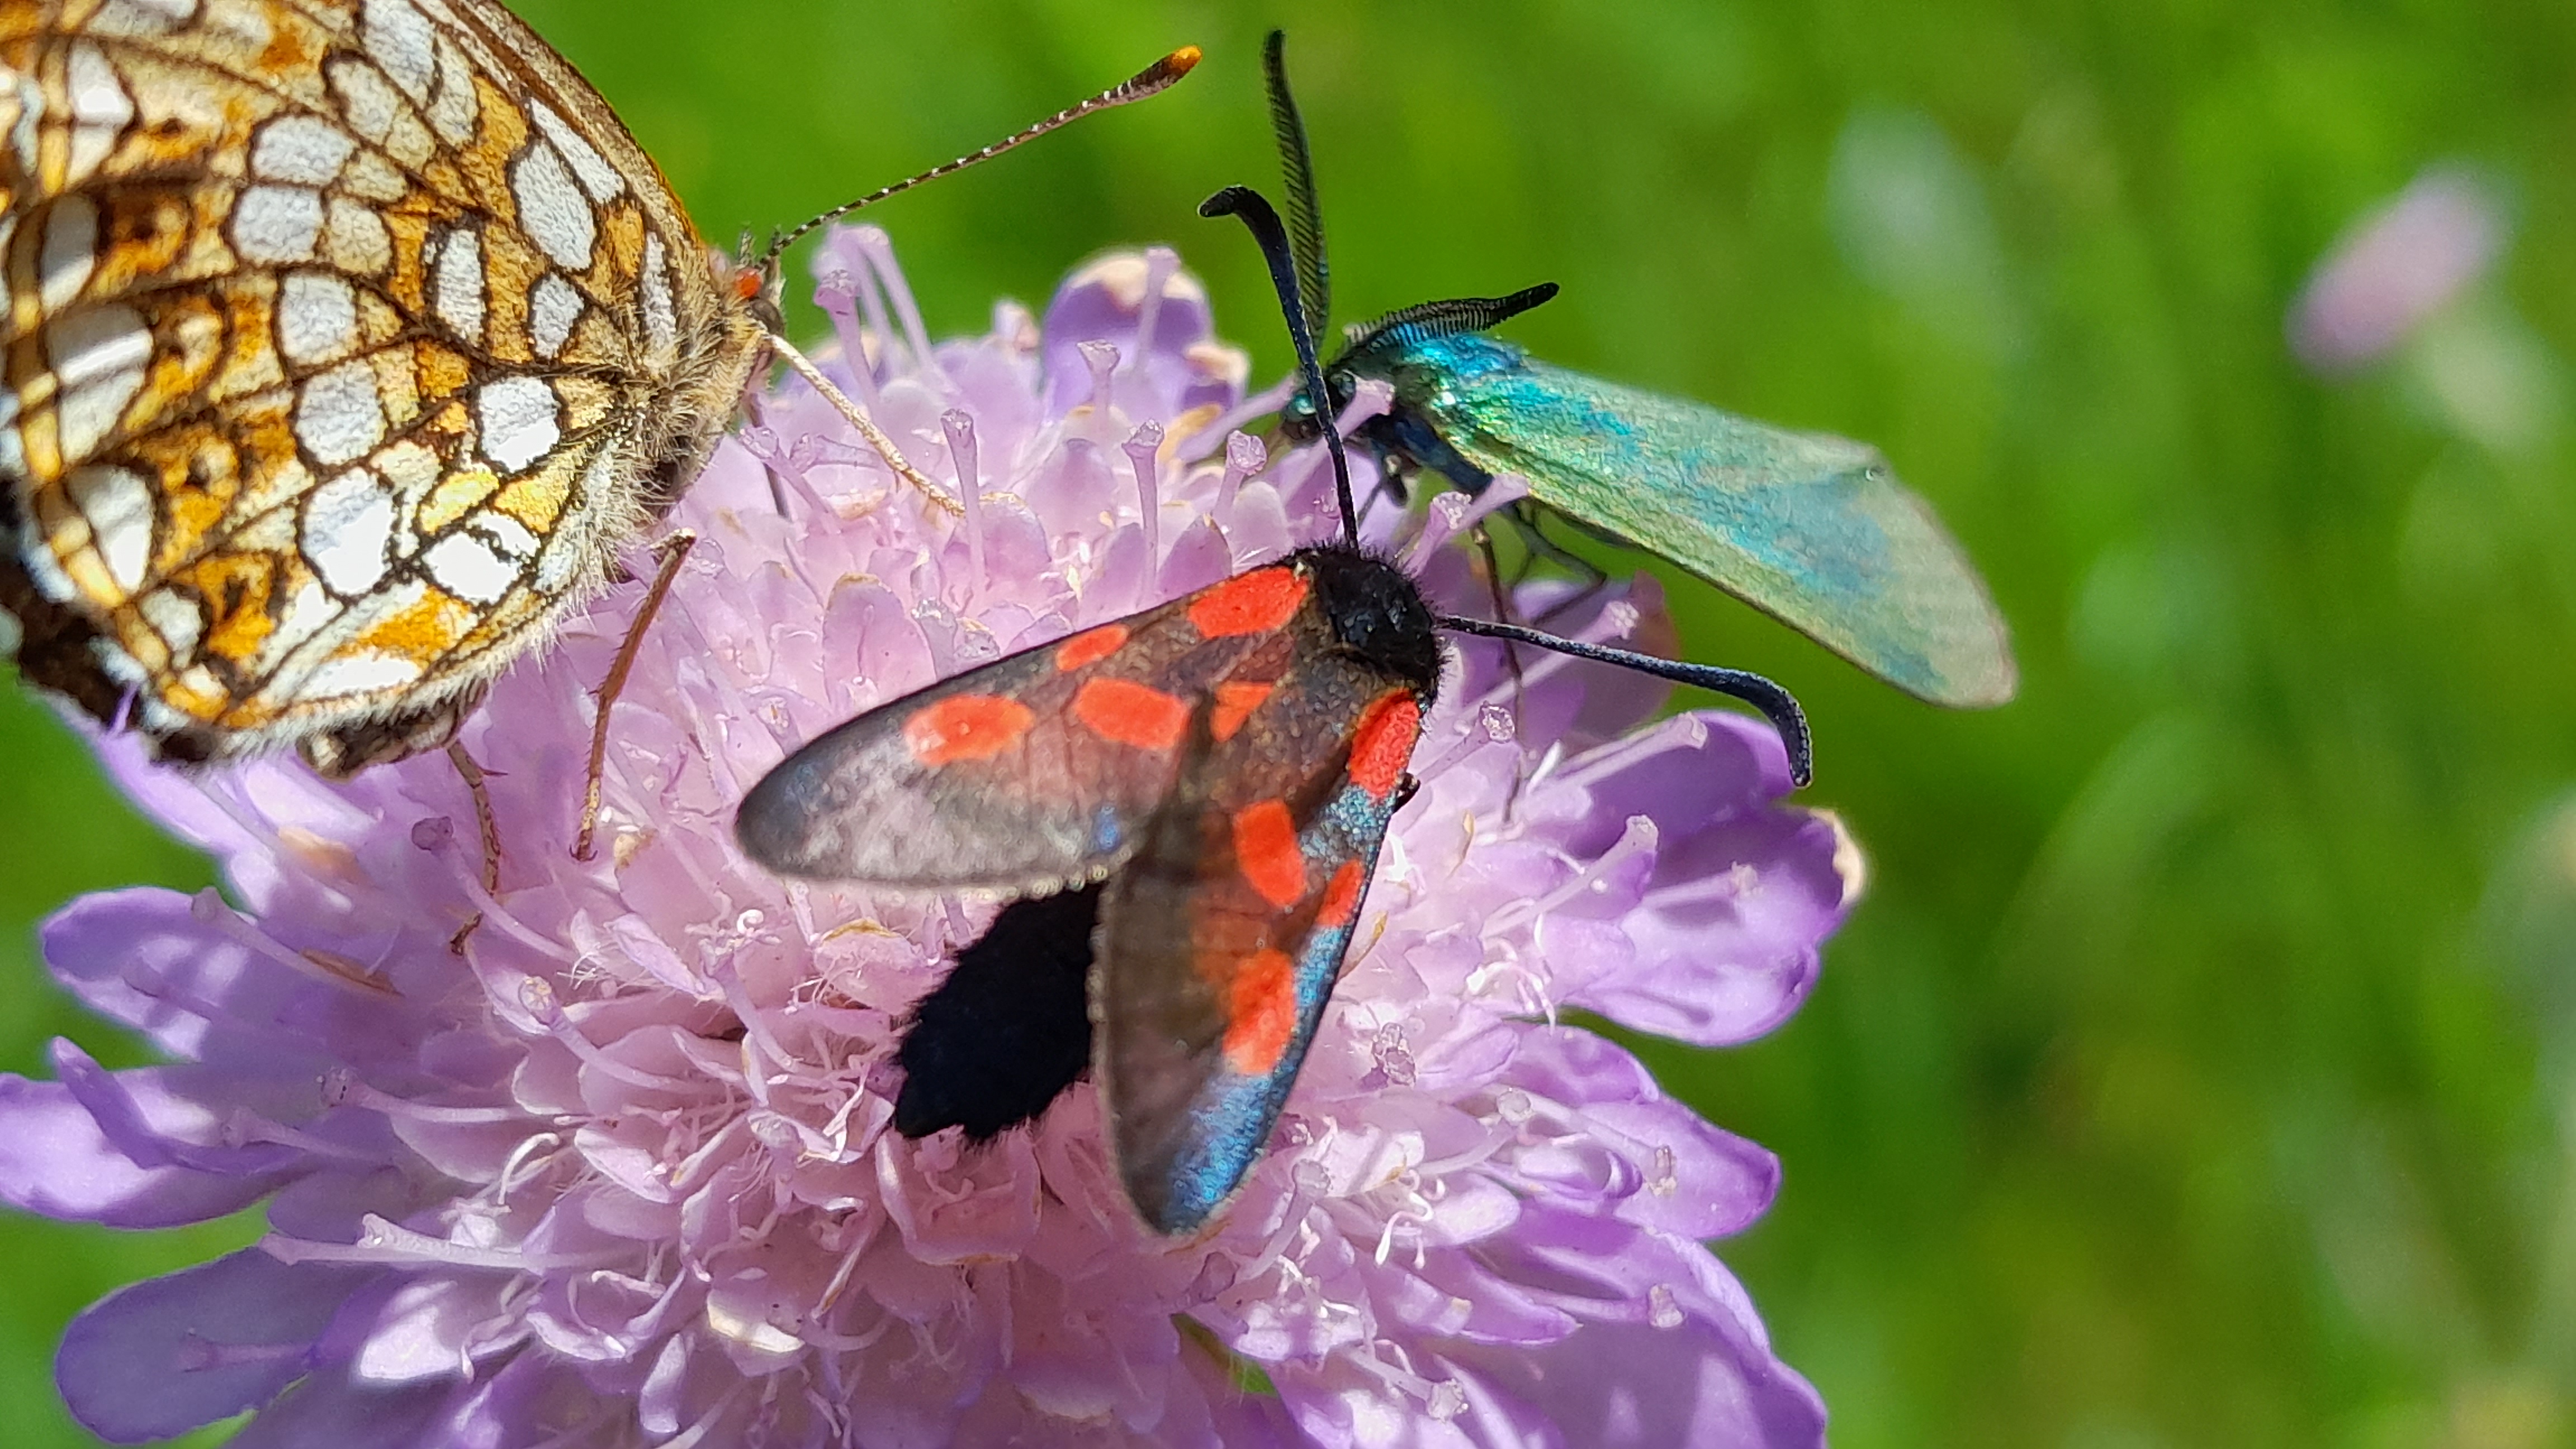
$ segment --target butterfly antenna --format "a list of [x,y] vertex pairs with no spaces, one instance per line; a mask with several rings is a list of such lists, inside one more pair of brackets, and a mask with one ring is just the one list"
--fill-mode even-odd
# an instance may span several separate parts
[[1272,30],[1265,40],[1263,62],[1273,130],[1281,155],[1288,228],[1302,301],[1310,328],[1319,335],[1329,331],[1330,305],[1329,273],[1320,210],[1306,132],[1287,79],[1284,58],[1284,30]]
[[[1302,305],[1296,263],[1278,213],[1266,198],[1248,187],[1230,186],[1209,197],[1198,209],[1202,217],[1237,216],[1252,233],[1267,262],[1297,354],[1301,380],[1309,398],[1329,399],[1313,336]],[[1356,543],[1359,533],[1347,454],[1336,420],[1319,409],[1320,428],[1333,464],[1345,541]]]
[[1604,662],[1731,697],[1753,706],[1771,722],[1782,738],[1794,784],[1803,787],[1812,781],[1812,737],[1803,709],[1789,692],[1777,683],[1751,672],[1665,659],[1657,656],[1566,639],[1517,625],[1443,615],[1435,617],[1437,627],[1462,633],[1528,644],[1577,658]]
[[1197,65],[1203,54],[1197,46],[1186,46],[1172,52],[1125,81],[991,145],[828,210],[774,239],[760,260],[759,272],[766,274],[790,246],[818,228],[858,210],[991,159],[1089,115],[1151,97],[1172,86]]

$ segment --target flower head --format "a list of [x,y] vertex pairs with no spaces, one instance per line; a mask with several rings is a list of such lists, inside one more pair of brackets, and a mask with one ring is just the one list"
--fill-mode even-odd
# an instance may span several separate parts
[[[34,1212],[135,1227],[199,1220],[265,1201],[271,1231],[254,1249],[110,1296],[73,1324],[58,1366],[73,1411],[110,1439],[150,1439],[255,1410],[245,1444],[902,1445],[937,1443],[1817,1443],[1823,1412],[1703,1241],[1745,1227],[1772,1196],[1775,1160],[1665,1097],[1631,1055],[1557,1016],[1572,1007],[1697,1043],[1738,1042],[1776,1025],[1802,997],[1851,890],[1849,847],[1829,820],[1779,805],[1787,768],[1769,729],[1727,712],[1650,719],[1658,688],[1561,657],[1525,658],[1518,681],[1485,644],[1464,642],[1412,766],[1423,787],[1391,832],[1344,977],[1270,1153],[1211,1233],[1170,1242],[1137,1226],[1105,1158],[1092,1088],[1077,1083],[1033,1126],[970,1150],[953,1130],[913,1142],[890,1129],[901,1022],[994,915],[995,903],[783,884],[740,858],[729,827],[735,802],[785,751],[841,720],[968,666],[1201,586],[1331,529],[1331,483],[1314,448],[1275,461],[1239,432],[1245,359],[1213,339],[1205,296],[1167,251],[1111,256],[1080,271],[1039,321],[1006,302],[983,338],[930,345],[879,232],[836,234],[817,291],[843,342],[842,380],[919,468],[967,504],[960,518],[933,507],[800,383],[769,393],[672,518],[698,536],[613,708],[596,858],[574,857],[594,697],[645,590],[621,585],[555,647],[506,676],[460,740],[468,762],[433,754],[332,784],[282,761],[191,777],[147,766],[125,740],[100,745],[139,802],[223,861],[230,899],[133,889],[79,900],[46,927],[52,969],[94,1009],[149,1034],[174,1064],[114,1073],[58,1043],[55,1081],[0,1080],[0,1191]],[[1661,627],[1644,581],[1571,611],[1599,639]],[[1414,540],[1434,595],[1477,597],[1457,551]]]

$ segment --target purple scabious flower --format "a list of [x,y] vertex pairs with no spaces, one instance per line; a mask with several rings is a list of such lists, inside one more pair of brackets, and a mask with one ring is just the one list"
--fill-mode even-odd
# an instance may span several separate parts
[[[1076,273],[1040,320],[1005,302],[986,336],[931,345],[880,232],[858,228],[829,241],[817,293],[840,333],[839,378],[924,473],[970,504],[960,518],[932,506],[799,382],[769,393],[673,516],[698,537],[612,711],[599,849],[574,855],[594,700],[645,590],[621,584],[553,648],[507,675],[460,741],[487,781],[487,817],[453,759],[433,754],[332,784],[285,760],[190,776],[146,765],[127,740],[99,746],[142,807],[222,861],[226,894],[128,890],[80,899],[44,929],[51,969],[92,1008],[149,1036],[172,1064],[115,1073],[57,1042],[54,1081],[0,1079],[0,1193],[31,1212],[136,1228],[199,1221],[265,1202],[269,1233],[255,1248],[110,1295],[68,1329],[57,1370],[72,1411],[109,1440],[153,1440],[248,1411],[235,1446],[1218,1444],[1804,1445],[1822,1442],[1821,1402],[1772,1352],[1745,1292],[1701,1243],[1751,1223],[1776,1189],[1777,1161],[1666,1097],[1627,1051],[1558,1017],[1573,1008],[1702,1045],[1756,1037],[1795,1009],[1857,884],[1857,857],[1831,819],[1786,806],[1783,750],[1769,728],[1724,711],[1652,719],[1659,686],[1559,657],[1524,657],[1518,682],[1481,640],[1461,643],[1413,764],[1422,791],[1395,820],[1342,981],[1269,1154],[1211,1232],[1171,1242],[1135,1223],[1104,1154],[1096,1096],[1081,1082],[1033,1126],[969,1150],[954,1131],[911,1142],[890,1129],[900,1024],[996,904],[780,883],[737,855],[733,806],[787,750],[837,722],[964,667],[1198,587],[1332,531],[1331,480],[1317,448],[1272,460],[1243,433],[1245,357],[1213,339],[1206,296],[1167,250],[1109,256]],[[1412,548],[1434,596],[1472,606],[1454,496],[1421,521],[1380,507],[1379,542]],[[1651,640],[1668,626],[1646,580],[1571,610],[1577,633]]]

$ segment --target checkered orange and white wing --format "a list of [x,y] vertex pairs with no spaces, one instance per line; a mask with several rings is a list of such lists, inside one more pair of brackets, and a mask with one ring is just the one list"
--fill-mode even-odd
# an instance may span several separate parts
[[595,92],[523,24],[490,0],[0,0],[0,250],[9,296],[0,402],[0,607],[19,619],[21,672],[106,719],[126,712],[167,756],[218,759],[294,742],[323,769],[341,772],[440,743],[501,669],[544,636],[702,465],[766,348],[757,299],[709,256],[661,176]]

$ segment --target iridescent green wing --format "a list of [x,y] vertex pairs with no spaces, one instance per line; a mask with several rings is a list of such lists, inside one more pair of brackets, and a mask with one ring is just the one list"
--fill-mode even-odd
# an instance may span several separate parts
[[1400,412],[1410,409],[1464,459],[1489,472],[1523,474],[1537,501],[1681,566],[1791,625],[1864,669],[1927,701],[1955,707],[1992,706],[2012,698],[2018,678],[2004,623],[1963,551],[1874,449],[1848,440],[1769,427],[1693,402],[1628,388],[1526,358],[1518,348],[1476,335],[1417,340],[1386,359]]

